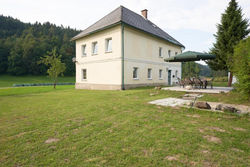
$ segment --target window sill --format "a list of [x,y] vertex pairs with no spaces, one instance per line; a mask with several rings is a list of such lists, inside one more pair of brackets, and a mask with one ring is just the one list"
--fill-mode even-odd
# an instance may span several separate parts
[[83,55],[85,56],[81,56],[81,58],[87,57],[87,55]]
[[148,80],[152,80],[152,78],[148,78]]
[[87,80],[88,79],[83,79],[80,81],[86,82]]
[[139,80],[139,78],[133,78],[133,80]]
[[163,80],[163,78],[159,78],[159,80]]
[[112,53],[112,51],[105,51],[105,53]]
[[92,53],[92,56],[94,56],[98,55],[98,53],[94,53],[96,54]]

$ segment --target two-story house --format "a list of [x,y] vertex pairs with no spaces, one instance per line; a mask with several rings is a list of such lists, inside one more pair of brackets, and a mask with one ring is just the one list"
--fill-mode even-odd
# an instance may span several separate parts
[[181,78],[181,63],[168,63],[163,60],[165,58],[181,53],[184,46],[153,23],[147,19],[147,10],[142,10],[142,16],[122,6],[121,6],[116,9],[71,39],[76,41],[76,83],[75,87],[78,89],[127,89],[140,86],[147,86],[170,85],[177,81],[177,77]]

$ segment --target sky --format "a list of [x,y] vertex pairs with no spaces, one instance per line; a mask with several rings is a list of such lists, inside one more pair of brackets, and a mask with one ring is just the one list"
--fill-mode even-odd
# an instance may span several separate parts
[[[0,15],[11,16],[25,22],[33,23],[37,21],[42,23],[48,21],[57,25],[70,26],[71,28],[75,28],[79,30],[83,30],[103,17],[121,5],[128,8],[136,13],[140,14],[142,9],[148,9],[148,19],[164,30],[180,42],[185,46],[185,51],[191,50],[193,51],[208,52],[215,40],[213,34],[215,34],[217,29],[216,24],[220,23],[221,15],[225,10],[230,0],[0,0]],[[244,17],[250,20],[250,0],[237,0],[243,11]]]

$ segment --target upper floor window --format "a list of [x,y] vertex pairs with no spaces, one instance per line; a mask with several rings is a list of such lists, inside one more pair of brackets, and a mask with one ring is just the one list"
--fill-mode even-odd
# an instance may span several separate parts
[[107,53],[108,52],[111,52],[112,50],[112,38],[109,38],[105,40],[106,42],[105,41],[106,45],[105,43],[106,47],[105,48],[107,49],[105,49]]
[[83,57],[87,56],[86,55],[86,45],[81,45],[82,58]]
[[168,55],[170,58],[171,54],[171,50],[168,50]]
[[98,43],[97,42],[93,42],[92,45],[92,54],[97,54],[98,52]]
[[159,72],[159,79],[162,79],[162,69],[160,69]]
[[162,54],[162,47],[159,47],[159,57],[163,57]]
[[85,80],[87,79],[87,69],[82,69],[82,79]]
[[148,70],[148,76],[147,74],[148,79],[152,79],[152,69],[150,67]]
[[138,79],[138,67],[134,67],[133,70],[133,79]]

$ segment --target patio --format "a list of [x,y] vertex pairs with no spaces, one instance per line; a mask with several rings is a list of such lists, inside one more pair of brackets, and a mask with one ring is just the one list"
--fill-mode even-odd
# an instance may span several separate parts
[[214,94],[222,93],[222,92],[226,93],[232,90],[234,88],[230,87],[213,87],[213,89],[210,88],[210,87],[206,89],[200,89],[194,88],[196,89],[191,89],[183,88],[179,86],[176,86],[172,87],[166,87],[161,89],[165,90],[180,91],[188,92],[197,93],[216,93]]

